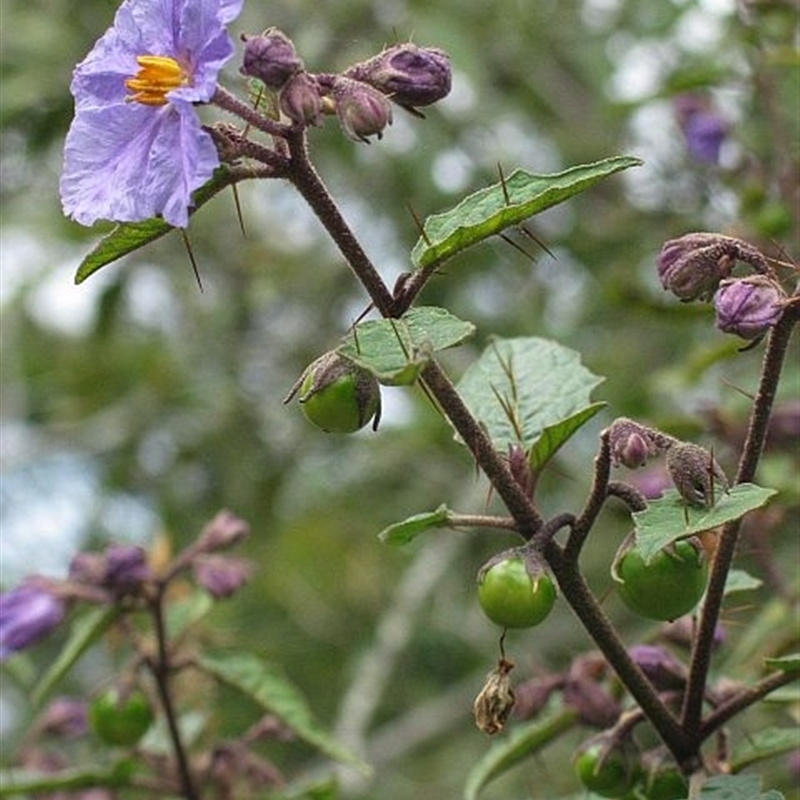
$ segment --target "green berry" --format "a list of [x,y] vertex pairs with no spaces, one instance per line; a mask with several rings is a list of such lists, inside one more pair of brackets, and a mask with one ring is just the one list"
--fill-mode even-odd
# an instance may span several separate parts
[[127,747],[135,745],[145,734],[153,722],[153,712],[147,699],[141,691],[135,690],[123,697],[113,688],[96,697],[90,703],[88,709],[88,720],[90,728],[100,740],[109,745]]
[[493,559],[482,568],[478,576],[478,597],[482,610],[491,621],[505,628],[525,628],[537,625],[547,617],[553,607],[557,594],[554,582],[542,567],[526,558],[517,550]]

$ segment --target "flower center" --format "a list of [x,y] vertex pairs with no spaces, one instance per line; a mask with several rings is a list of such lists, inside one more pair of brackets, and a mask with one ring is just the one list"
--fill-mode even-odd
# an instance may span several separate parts
[[126,80],[124,84],[131,94],[126,97],[126,101],[139,103],[151,106],[161,106],[167,103],[166,94],[171,91],[189,83],[189,77],[176,60],[167,56],[143,55],[136,58],[137,62],[140,68],[136,75]]

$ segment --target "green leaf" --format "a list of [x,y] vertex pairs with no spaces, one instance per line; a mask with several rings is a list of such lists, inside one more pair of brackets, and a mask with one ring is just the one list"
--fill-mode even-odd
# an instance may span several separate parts
[[205,592],[197,590],[168,604],[166,610],[166,622],[168,639],[176,639],[185,633],[193,626],[202,620],[215,607],[212,598]]
[[738,772],[761,761],[792,752],[798,748],[798,732],[796,727],[784,728],[777,728],[773,727],[759,730],[749,733],[744,741],[734,749],[731,759],[731,765],[734,772]]
[[494,744],[469,772],[464,790],[464,800],[476,800],[480,792],[489,782],[550,743],[573,725],[577,717],[576,712],[570,709],[559,708],[546,716],[515,728],[509,737]]
[[696,508],[687,506],[676,490],[669,490],[660,498],[648,502],[647,509],[632,514],[636,529],[636,546],[647,563],[660,549],[675,541],[712,529],[725,523],[740,518],[753,509],[763,506],[777,491],[745,483],[735,486],[720,496],[712,508]]
[[581,427],[607,405],[605,402],[596,402],[580,410],[568,418],[549,426],[545,427],[531,449],[528,458],[531,470],[535,474],[540,472],[548,461],[569,438]]
[[773,657],[765,659],[765,663],[768,667],[786,672],[794,672],[800,670],[800,653],[793,653],[777,657]]
[[50,772],[44,773],[21,769],[0,770],[0,798],[27,797],[42,793],[73,792],[85,789],[100,788],[124,788],[130,786],[135,772],[135,762],[131,759],[125,758],[108,767],[100,768],[83,768],[69,769],[54,773]]
[[412,250],[411,258],[415,266],[421,268],[440,262],[506,229],[591,187],[603,179],[621,170],[642,164],[639,159],[628,157],[614,157],[590,164],[576,166],[559,173],[548,175],[536,175],[520,169],[516,170],[504,180],[474,193],[448,211],[428,217],[423,226],[424,234]]
[[372,372],[379,381],[386,385],[407,385],[414,382],[434,352],[456,346],[474,334],[475,326],[471,323],[461,320],[442,308],[421,306],[411,309],[399,319],[370,320],[358,324],[337,349],[339,353]]
[[578,353],[553,341],[534,337],[495,339],[459,381],[457,388],[469,409],[484,427],[499,452],[506,452],[510,444],[519,443],[527,450],[532,447],[530,458],[540,467],[573,433],[599,410],[600,405],[590,401],[591,392],[604,379],[593,374],[582,365]]
[[94,607],[76,619],[72,625],[70,636],[56,659],[41,678],[32,693],[32,701],[35,706],[43,702],[56,685],[81,657],[115,621],[118,615],[117,607],[109,606]]
[[761,580],[740,569],[731,569],[726,578],[724,594],[727,595],[744,591],[754,590],[759,588],[764,584]]
[[774,790],[761,794],[761,778],[757,775],[718,775],[710,778],[704,783],[698,796],[698,800],[784,800],[783,795]]
[[[119,223],[105,236],[97,244],[83,260],[79,266],[75,276],[75,283],[79,284],[103,267],[137,250],[171,232],[176,229],[161,218],[152,218],[144,221]],[[190,211],[191,216],[215,195],[231,183],[230,177],[225,169],[220,169],[208,182],[194,192],[192,196],[194,206]]]
[[199,668],[222,683],[243,693],[264,710],[276,716],[293,731],[296,736],[336,761],[353,766],[366,773],[370,771],[369,766],[339,743],[323,729],[314,717],[301,693],[288,679],[280,668],[264,661],[254,654],[243,652],[234,652],[216,656],[204,655],[198,657],[196,663]]
[[420,534],[432,528],[443,527],[447,525],[450,517],[450,511],[443,503],[435,510],[414,515],[402,521],[388,526],[377,535],[383,543],[397,546],[404,545],[410,542]]

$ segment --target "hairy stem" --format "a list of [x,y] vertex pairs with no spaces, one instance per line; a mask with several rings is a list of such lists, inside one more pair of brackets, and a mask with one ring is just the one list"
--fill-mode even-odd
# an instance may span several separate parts
[[[701,742],[699,735],[703,701],[711,657],[714,636],[721,608],[726,581],[736,550],[742,520],[735,520],[725,525],[721,531],[692,653],[688,683],[681,716],[682,728],[695,738],[698,747]],[[782,369],[792,332],[800,314],[800,309],[795,306],[787,309],[769,335],[763,361],[760,383],[752,409],[746,438],[734,484],[753,480],[763,447]]]
[[583,625],[629,692],[635,699],[679,764],[684,765],[696,756],[695,750],[676,719],[662,701],[646,677],[630,657],[622,642],[583,578],[576,563],[566,558],[564,552],[554,543],[545,551],[548,562],[557,580],[561,592]]

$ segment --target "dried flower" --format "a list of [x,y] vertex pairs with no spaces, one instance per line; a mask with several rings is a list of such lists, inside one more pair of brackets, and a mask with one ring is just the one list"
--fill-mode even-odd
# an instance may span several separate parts
[[345,72],[346,76],[368,84],[387,96],[394,102],[410,110],[437,102],[450,92],[452,79],[449,55],[440,49],[420,47],[409,42],[390,47],[367,61],[353,66]]
[[297,55],[292,41],[282,32],[276,28],[271,28],[258,36],[241,35],[244,46],[243,64],[239,71],[244,75],[259,79],[271,90],[280,90],[291,77],[303,70],[303,62]]
[[502,730],[515,702],[515,696],[510,684],[509,674],[515,664],[501,657],[496,667],[487,676],[484,686],[474,701],[473,710],[475,722],[478,728],[489,735],[494,735]]
[[12,654],[30,646],[51,632],[63,619],[66,611],[65,604],[54,592],[49,584],[43,579],[31,578],[17,587],[0,595],[0,661],[4,660]]
[[740,279],[730,279],[722,281],[714,297],[717,327],[725,333],[732,333],[749,340],[761,338],[777,322],[783,311],[786,296],[779,284],[766,275],[751,275]]

